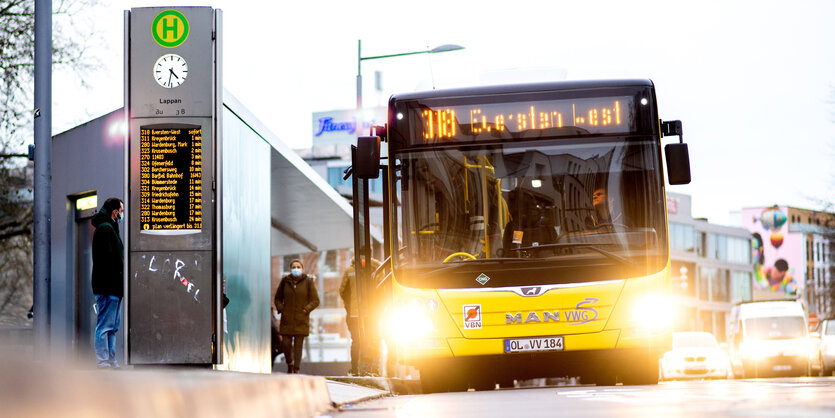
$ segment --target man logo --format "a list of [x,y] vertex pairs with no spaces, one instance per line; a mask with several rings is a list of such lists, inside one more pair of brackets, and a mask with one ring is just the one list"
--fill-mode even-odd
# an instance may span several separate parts
[[522,287],[521,289],[523,296],[537,296],[541,293],[542,287]]
[[561,311],[565,321],[570,325],[582,325],[597,320],[598,316],[598,311],[592,305],[599,300],[596,298],[587,298],[582,301],[577,303],[575,309],[563,310],[551,310],[526,312],[525,318],[523,319],[524,312],[506,313],[506,324],[518,324],[539,323],[560,322]]

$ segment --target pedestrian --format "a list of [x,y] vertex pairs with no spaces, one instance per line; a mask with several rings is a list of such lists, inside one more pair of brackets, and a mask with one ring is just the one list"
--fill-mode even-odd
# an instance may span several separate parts
[[279,331],[279,326],[277,320],[277,313],[272,311],[270,316],[271,322],[271,371],[275,371],[276,367],[275,362],[278,355],[282,353],[283,347],[282,349],[281,338]]
[[289,373],[297,374],[300,368],[304,339],[310,332],[310,313],[319,306],[320,302],[317,289],[314,282],[315,277],[306,274],[301,260],[295,259],[290,262],[291,273],[282,278],[277,289],[274,300],[276,309],[281,315],[279,327],[285,359]]
[[[351,256],[351,265],[345,270],[340,284],[339,293],[346,310],[346,324],[349,330],[351,341],[351,367],[348,375],[378,376],[381,374],[379,365],[380,355],[379,349],[382,336],[378,320],[370,319],[365,320],[365,331],[363,337],[360,330],[359,303],[356,287],[360,285],[360,281],[356,277],[355,257]],[[385,299],[383,295],[387,294],[385,289],[372,285],[373,293],[365,294],[363,305],[365,312],[366,318],[380,318],[384,310]],[[376,272],[381,263],[376,259],[370,258],[370,275]],[[370,279],[374,284],[379,283],[380,276],[374,276]]]
[[358,368],[360,344],[358,306],[356,292],[354,288],[355,274],[354,256],[351,256],[351,265],[345,270],[340,284],[339,293],[345,307],[346,313],[346,324],[348,328],[351,340],[350,355],[351,366],[348,375],[355,376],[359,374],[359,368]]
[[123,243],[119,234],[119,227],[124,215],[124,206],[120,199],[112,197],[107,199],[100,210],[93,216],[91,223],[95,228],[92,243],[92,256],[93,260],[92,277],[92,289],[95,296],[97,317],[94,340],[94,347],[98,368],[119,368],[115,353],[116,334],[119,329],[121,321],[121,304],[123,295],[124,249]]

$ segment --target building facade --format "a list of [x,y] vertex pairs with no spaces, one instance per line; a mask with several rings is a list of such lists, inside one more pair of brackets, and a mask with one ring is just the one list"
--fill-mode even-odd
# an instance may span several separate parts
[[742,222],[744,227],[750,231],[754,248],[754,290],[755,300],[786,298],[802,300],[812,318],[816,317],[821,319],[835,317],[832,295],[832,278],[834,265],[832,259],[833,241],[835,237],[835,214],[792,207],[776,206],[748,208],[742,209]]
[[672,290],[676,309],[674,331],[705,331],[713,333],[718,341],[726,341],[726,322],[732,306],[739,302],[753,300],[753,272],[751,235],[746,228],[724,226],[710,223],[705,219],[693,219],[691,209],[691,196],[667,192],[667,205],[671,254]]

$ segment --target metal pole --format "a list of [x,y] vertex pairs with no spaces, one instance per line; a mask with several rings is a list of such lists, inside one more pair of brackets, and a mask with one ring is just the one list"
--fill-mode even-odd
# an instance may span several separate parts
[[50,351],[50,313],[51,233],[50,219],[51,195],[51,102],[52,50],[52,0],[35,0],[34,103],[35,108],[34,131],[35,154],[34,173],[34,238],[33,242],[34,300],[34,352],[37,359],[46,360]]
[[357,110],[361,112],[362,106],[362,87],[361,64],[362,59],[361,54],[361,40],[358,40],[358,57],[357,64],[358,62],[357,79]]

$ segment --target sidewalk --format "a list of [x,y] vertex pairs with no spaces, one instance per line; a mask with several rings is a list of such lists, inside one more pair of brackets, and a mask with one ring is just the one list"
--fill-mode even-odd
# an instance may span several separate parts
[[21,361],[10,361],[8,357],[0,356],[0,415],[19,417],[59,416],[64,417],[181,417],[186,416],[215,417],[313,417],[327,413],[344,406],[397,393],[404,393],[402,387],[417,388],[417,382],[391,383],[390,379],[375,377],[337,377],[327,378],[319,376],[276,374],[269,375],[172,367],[136,370],[127,369],[119,370],[69,369],[46,364]]

